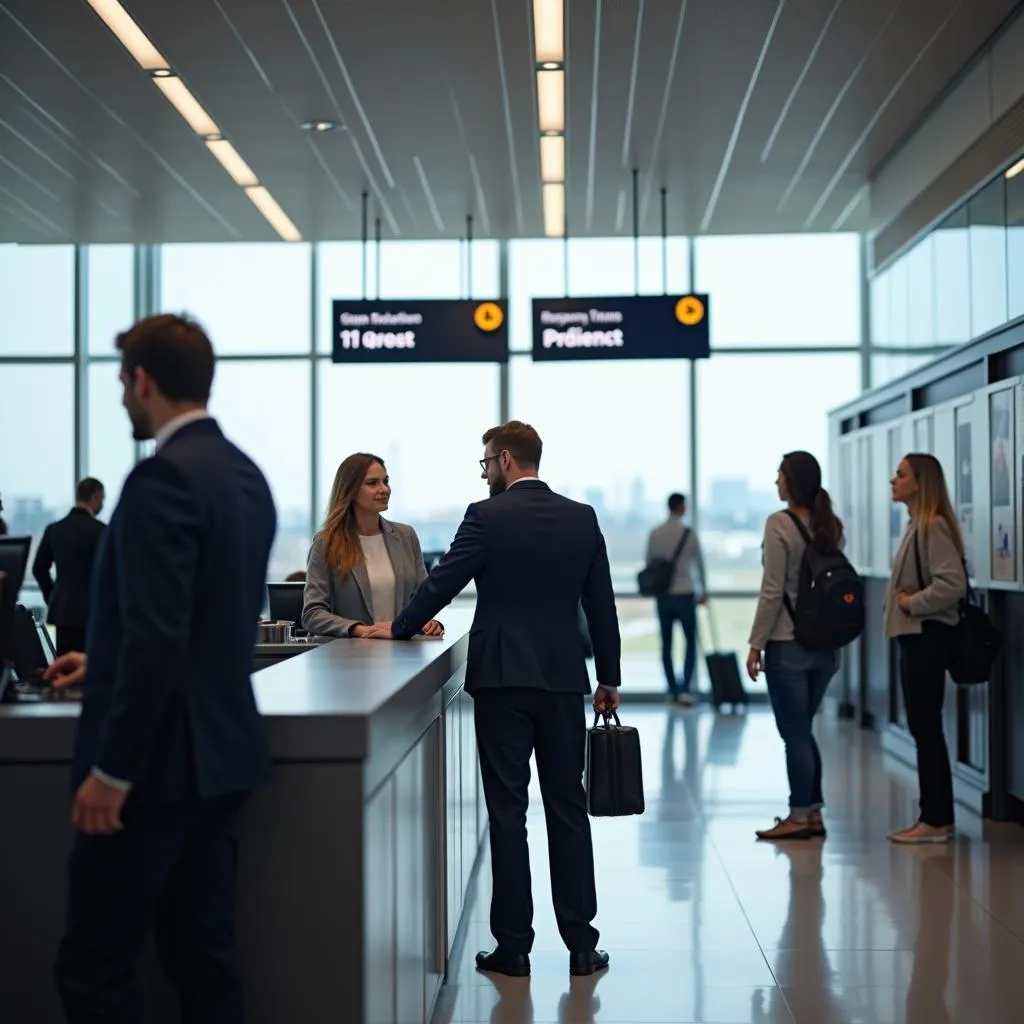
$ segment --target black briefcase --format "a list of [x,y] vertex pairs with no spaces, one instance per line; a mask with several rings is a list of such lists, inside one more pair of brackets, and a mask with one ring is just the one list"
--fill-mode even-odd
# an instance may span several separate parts
[[588,812],[594,817],[642,814],[645,808],[643,787],[641,750],[638,730],[633,727],[621,726],[617,713],[605,714],[603,724],[598,724],[599,715],[595,713],[594,725],[587,733],[585,780]]

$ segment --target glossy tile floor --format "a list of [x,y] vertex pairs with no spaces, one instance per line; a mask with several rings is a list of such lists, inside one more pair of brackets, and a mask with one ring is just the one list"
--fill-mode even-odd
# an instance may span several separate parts
[[648,808],[643,817],[593,821],[600,911],[596,922],[613,963],[602,977],[571,980],[550,905],[543,815],[535,781],[530,817],[537,936],[530,980],[482,975],[471,966],[476,950],[492,947],[487,921],[491,874],[485,857],[466,941],[442,993],[433,1024],[585,1024],[653,1024],[773,1022],[872,1024],[1020,1024],[1024,1019],[1024,827],[985,823],[959,808],[959,842],[948,847],[892,847],[885,832],[916,820],[914,775],[881,752],[877,736],[838,721],[827,706],[815,726],[824,757],[829,839],[776,845],[755,842],[752,833],[783,813],[787,793],[781,744],[767,708],[737,718],[696,710],[627,706],[625,720],[641,728]]

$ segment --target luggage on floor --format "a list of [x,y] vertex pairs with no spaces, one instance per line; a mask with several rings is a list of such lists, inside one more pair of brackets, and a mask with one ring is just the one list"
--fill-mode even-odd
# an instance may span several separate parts
[[710,681],[712,702],[717,710],[724,704],[731,705],[734,711],[738,705],[748,706],[749,702],[742,680],[740,665],[736,653],[719,650],[718,635],[715,617],[709,605],[707,605],[707,615],[711,633],[713,650],[709,652],[705,648],[705,663]]

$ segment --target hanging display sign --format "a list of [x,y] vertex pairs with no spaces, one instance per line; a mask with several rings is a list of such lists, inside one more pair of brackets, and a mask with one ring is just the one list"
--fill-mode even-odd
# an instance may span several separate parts
[[335,300],[332,304],[333,328],[332,360],[338,363],[508,362],[507,304],[503,301],[457,300]]
[[533,299],[533,359],[539,361],[609,359],[697,359],[710,357],[709,298],[705,293],[681,296],[647,296]]

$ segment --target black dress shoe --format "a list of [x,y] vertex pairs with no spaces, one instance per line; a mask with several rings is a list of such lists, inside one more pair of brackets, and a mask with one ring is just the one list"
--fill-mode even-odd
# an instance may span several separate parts
[[505,952],[498,948],[489,953],[485,951],[478,952],[475,959],[477,969],[513,977],[526,977],[530,975],[530,965],[529,956],[525,954]]
[[609,967],[609,954],[601,949],[587,952],[570,952],[570,974],[574,976],[587,976]]

